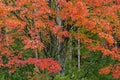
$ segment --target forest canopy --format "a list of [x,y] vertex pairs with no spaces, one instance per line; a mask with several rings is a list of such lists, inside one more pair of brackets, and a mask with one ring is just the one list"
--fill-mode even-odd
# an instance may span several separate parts
[[99,80],[107,80],[120,79],[120,0],[0,0],[0,69],[0,80],[40,80],[92,80],[90,79]]

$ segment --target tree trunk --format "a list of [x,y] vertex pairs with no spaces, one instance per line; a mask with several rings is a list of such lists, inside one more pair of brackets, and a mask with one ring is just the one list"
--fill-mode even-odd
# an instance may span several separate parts
[[78,38],[78,69],[80,69],[80,40]]
[[7,48],[9,46],[8,41],[8,30],[6,26],[6,30],[5,37],[6,35],[6,40]]
[[70,60],[72,60],[72,37],[70,37],[70,54],[69,57],[70,55]]
[[[58,40],[58,59],[62,66],[61,65],[62,69],[60,75],[63,76],[64,76],[64,65],[63,60],[64,60],[62,56],[62,52],[64,51],[61,51],[62,47],[62,44],[60,40]],[[57,16],[56,19],[57,26],[58,25],[62,27],[62,22],[61,18]],[[59,7],[56,3],[56,11],[60,11]]]

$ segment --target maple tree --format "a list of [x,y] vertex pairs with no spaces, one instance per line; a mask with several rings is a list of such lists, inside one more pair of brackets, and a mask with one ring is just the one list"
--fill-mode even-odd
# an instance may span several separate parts
[[[47,69],[50,73],[52,72],[57,73],[60,69],[61,71],[60,64],[52,59],[47,58],[45,59],[38,59],[38,56],[35,57],[37,58],[32,58],[24,59],[22,55],[24,53],[20,50],[18,51],[13,49],[11,46],[15,44],[14,43],[15,39],[21,39],[25,46],[24,45],[23,49],[32,49],[33,53],[37,55],[39,51],[43,50],[44,46],[43,41],[42,43],[41,37],[39,34],[40,32],[47,36],[47,33],[45,33],[49,30],[44,30],[42,29],[46,29],[49,24],[44,24],[47,23],[49,21],[48,16],[45,15],[48,13],[50,13],[49,8],[47,4],[47,1],[38,1],[30,0],[32,1],[26,0],[22,1],[16,0],[17,1],[7,0],[3,0],[5,1],[0,1],[0,6],[1,4],[0,10],[1,10],[0,14],[1,20],[0,18],[1,23],[0,30],[0,42],[1,60],[1,67],[6,67],[10,68],[9,72],[12,73],[16,70],[17,67],[21,67],[28,64],[33,64],[38,67],[42,70]],[[8,59],[7,63],[3,63],[2,60],[2,56],[5,55]],[[61,33],[64,34],[66,34],[66,32]],[[43,7],[41,9],[41,6],[45,6]],[[42,5],[38,5],[38,3],[40,4]],[[33,9],[29,8],[32,7]],[[35,11],[33,10],[38,9]],[[40,11],[44,10],[43,11],[43,12]]]
[[[109,56],[113,59],[118,59],[116,60],[120,61],[120,56],[119,52],[120,50],[118,47],[118,43],[116,42],[120,41],[120,24],[119,20],[120,6],[120,0],[65,0],[0,0],[0,67],[10,68],[9,69],[9,73],[11,73],[15,72],[17,68],[27,65],[33,64],[36,67],[41,69],[39,70],[43,70],[47,69],[50,73],[54,72],[55,73],[60,72],[58,71],[63,70],[66,58],[67,54],[67,48],[69,41],[71,38],[75,39],[75,43],[78,39],[79,45],[78,43],[80,49],[80,44],[91,51],[95,52],[99,51],[99,52],[103,53],[104,56]],[[112,64],[107,67],[100,69],[100,74],[108,74],[111,72],[114,78],[119,78],[120,74],[118,74],[120,70],[119,64]],[[15,49],[12,47],[16,44],[15,41],[17,40],[22,42],[21,43],[21,44],[25,45],[20,48],[22,49]],[[23,56],[25,50],[30,50],[33,57],[31,57],[27,58]],[[7,61],[8,62],[4,63],[3,58],[4,55],[7,59]],[[87,57],[86,55],[81,58],[86,59]],[[59,62],[55,61],[54,59],[58,60]],[[95,35],[98,38],[94,38]],[[80,66],[80,61],[78,62]]]
[[[90,50],[96,52],[94,51],[99,51],[103,53],[104,56],[110,56],[114,59],[117,59],[119,61],[120,58],[118,45],[117,41],[119,41],[119,27],[119,15],[118,15],[120,8],[119,1],[107,0],[101,0],[103,1],[95,0],[87,0],[81,1],[83,0],[72,1],[72,0],[67,2],[67,1],[60,0],[60,4],[61,8],[60,16],[61,16],[63,20],[66,20],[65,25],[70,25],[68,26],[76,27],[78,28],[78,32],[74,31],[77,32],[74,34],[77,40],[78,38],[84,46],[85,46]],[[108,68],[104,68],[103,70],[104,70],[103,74],[108,74],[108,71],[113,73],[113,77],[118,78],[119,78],[119,74],[115,74],[115,71],[113,71]],[[82,31],[83,28],[85,28],[87,33],[88,32],[92,34],[91,35],[87,34]],[[94,35],[98,35],[98,39],[94,39],[93,37]],[[117,68],[116,71],[119,71],[119,68]],[[100,74],[102,74],[101,72]],[[65,4],[62,4],[63,3]],[[113,68],[114,70],[114,67]]]

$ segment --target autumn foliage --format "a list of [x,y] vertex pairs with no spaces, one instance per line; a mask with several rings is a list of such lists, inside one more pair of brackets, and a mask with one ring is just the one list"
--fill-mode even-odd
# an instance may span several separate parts
[[[48,70],[49,73],[57,73],[61,70],[61,66],[62,64],[59,59],[60,58],[51,59],[55,57],[47,56],[54,53],[49,53],[49,51],[53,51],[53,48],[48,48],[50,47],[54,45],[55,44],[51,44],[52,41],[56,41],[56,46],[57,48],[55,52],[54,50],[55,55],[59,55],[60,54],[60,50],[59,49],[62,43],[63,45],[66,40],[68,40],[72,37],[76,40],[80,40],[80,43],[85,46],[89,50],[94,52],[98,51],[102,53],[104,57],[105,56],[109,56],[113,59],[120,61],[120,50],[117,44],[119,44],[116,42],[120,40],[120,15],[119,17],[120,11],[120,0],[52,0],[39,0],[0,0],[0,67],[3,68],[1,67],[9,68],[9,73],[11,73],[15,72],[17,68],[27,65],[33,65],[41,70]],[[113,77],[116,78],[120,78],[120,68],[119,64],[112,64],[102,69],[101,68],[99,74],[107,74],[112,73]],[[23,45],[22,48],[17,50],[12,47],[15,43],[15,40],[20,40]],[[23,56],[25,50],[31,50],[32,57],[27,58]],[[3,56],[7,57],[7,62],[3,64]],[[74,27],[76,30],[71,31]],[[84,28],[85,32],[81,30]],[[97,39],[93,37],[96,35]],[[85,55],[83,58],[87,58]],[[42,51],[42,56],[41,54]]]

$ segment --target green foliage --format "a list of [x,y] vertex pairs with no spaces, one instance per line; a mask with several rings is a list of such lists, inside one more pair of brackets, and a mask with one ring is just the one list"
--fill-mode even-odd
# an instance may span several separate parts
[[58,75],[52,80],[70,80],[69,76],[65,76],[63,77],[59,75]]
[[[63,76],[58,75],[53,79],[56,80],[114,80],[114,78],[110,75],[108,76],[104,75],[100,75],[99,73],[99,69],[105,66],[108,66],[110,63],[115,64],[115,61],[117,64],[116,60],[112,60],[110,57],[106,57],[102,56],[103,55],[99,52],[90,52],[90,53],[86,59],[81,59],[81,68],[79,71],[77,67],[77,62],[74,60],[67,60],[65,66],[65,75]],[[85,48],[81,48],[83,49]],[[83,51],[85,50],[81,50]]]
[[29,80],[27,76],[28,76],[27,72],[30,73],[33,71],[33,66],[31,65],[26,65],[26,66],[19,68],[13,73],[9,73],[8,69],[6,68],[1,68],[0,71],[0,80],[19,80],[17,79],[22,80]]

